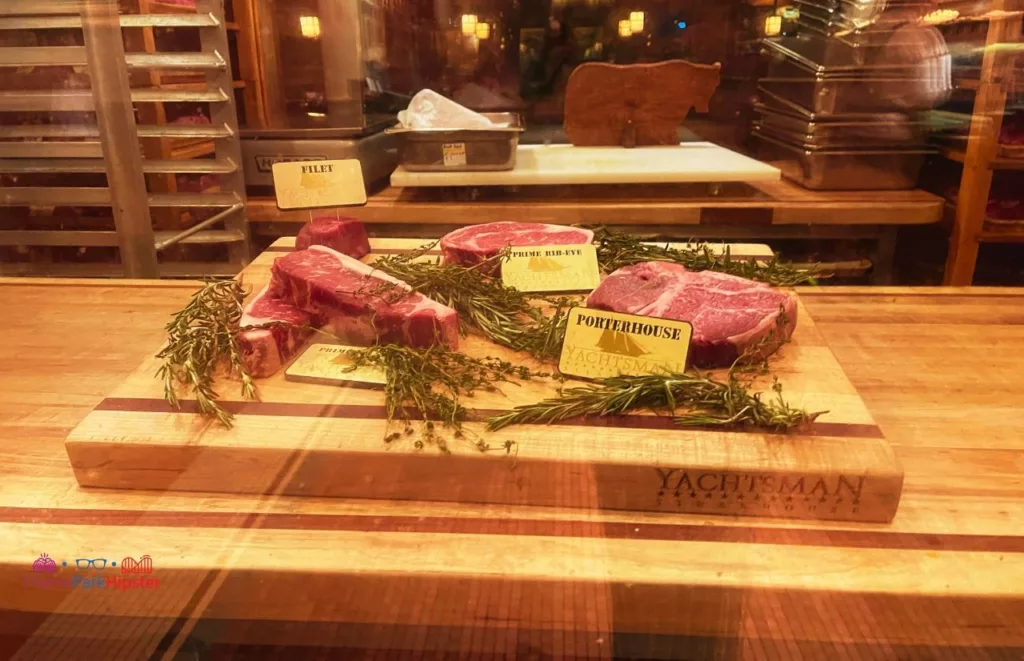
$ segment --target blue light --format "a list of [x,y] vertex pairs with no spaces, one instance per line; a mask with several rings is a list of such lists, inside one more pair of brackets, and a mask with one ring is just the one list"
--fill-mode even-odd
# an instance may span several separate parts
[[676,22],[677,28],[681,30],[686,28],[688,24],[684,21],[679,20],[681,21]]

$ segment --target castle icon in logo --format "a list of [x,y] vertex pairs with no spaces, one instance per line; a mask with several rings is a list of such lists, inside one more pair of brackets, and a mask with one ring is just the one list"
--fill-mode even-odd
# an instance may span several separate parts
[[597,342],[597,346],[605,352],[634,357],[645,355],[649,353],[641,344],[624,332],[619,331],[605,330]]
[[122,560],[121,567],[122,574],[150,574],[153,570],[153,564],[150,555],[143,555],[138,561],[131,557],[126,557]]
[[54,574],[58,572],[58,568],[56,562],[46,554],[42,553],[32,564],[32,571],[36,573],[50,574]]

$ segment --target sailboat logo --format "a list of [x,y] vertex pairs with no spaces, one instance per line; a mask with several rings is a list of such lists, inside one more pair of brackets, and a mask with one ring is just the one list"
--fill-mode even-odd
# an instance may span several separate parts
[[649,353],[642,345],[626,333],[620,331],[604,330],[596,345],[605,352],[634,357],[645,355]]
[[319,173],[303,172],[300,181],[300,186],[305,189],[318,189],[330,186],[330,182],[329,178]]
[[528,269],[533,272],[555,272],[564,270],[565,267],[553,259],[546,257],[540,257],[534,256],[529,259],[528,265]]

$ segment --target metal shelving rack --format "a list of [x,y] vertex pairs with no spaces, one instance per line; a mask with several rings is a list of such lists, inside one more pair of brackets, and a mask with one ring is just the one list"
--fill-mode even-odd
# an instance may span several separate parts
[[[107,174],[107,187],[11,186],[0,188],[0,207],[110,206],[115,230],[0,230],[0,245],[63,246],[115,246],[120,249],[121,265],[91,264],[45,264],[43,272],[74,275],[118,275],[143,278],[234,274],[249,261],[250,253],[241,154],[222,0],[198,0],[196,14],[143,14],[119,16],[116,0],[4,0],[0,5],[0,30],[82,29],[84,46],[33,46],[0,48],[0,67],[86,67],[92,90],[0,91],[0,111],[27,112],[82,111],[96,113],[97,124],[0,126],[0,174]],[[200,29],[201,53],[124,53],[122,27],[187,27]],[[211,126],[137,126],[134,104],[181,102],[210,103]],[[208,138],[215,143],[215,158],[188,160],[144,160],[139,138]],[[146,193],[145,174],[220,174],[222,191],[210,194]],[[204,72],[207,90],[130,89],[129,71],[154,69]],[[150,213],[152,208],[220,208],[217,214],[180,232],[154,232]],[[176,244],[226,244],[229,262],[159,262],[159,253]]]

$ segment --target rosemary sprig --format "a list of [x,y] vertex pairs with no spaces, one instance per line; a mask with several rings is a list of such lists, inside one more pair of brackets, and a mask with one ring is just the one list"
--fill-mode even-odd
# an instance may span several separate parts
[[660,375],[611,377],[587,385],[563,389],[561,396],[522,406],[488,420],[488,430],[495,431],[514,424],[535,423],[549,424],[574,417],[620,415],[630,411],[643,410],[672,413],[679,426],[746,426],[775,431],[786,431],[812,421],[825,412],[810,413],[792,407],[782,398],[782,387],[776,378],[773,384],[775,399],[765,400],[761,393],[750,393],[747,384],[742,383],[734,370],[730,370],[726,381],[718,381],[705,374],[676,373]]
[[174,407],[181,407],[177,391],[182,388],[194,394],[201,414],[214,417],[227,427],[231,427],[233,416],[220,406],[214,386],[215,375],[221,366],[226,366],[228,376],[237,375],[241,382],[242,395],[251,400],[257,396],[255,383],[244,367],[237,342],[237,335],[246,292],[236,280],[226,280],[206,283],[172,319],[166,326],[168,337],[167,345],[156,356],[164,361],[156,375],[163,380],[166,400]]
[[456,310],[465,331],[469,327],[475,328],[493,342],[517,351],[524,351],[541,360],[556,359],[560,352],[570,300],[565,298],[546,299],[553,309],[549,315],[531,304],[531,298],[528,294],[504,285],[501,280],[490,276],[494,263],[507,258],[507,251],[472,267],[440,263],[436,260],[425,261],[421,258],[435,245],[431,243],[409,254],[384,257],[374,264],[376,268],[405,282],[421,293]]
[[[426,349],[417,349],[396,345],[380,345],[362,349],[355,349],[345,352],[354,364],[345,370],[351,371],[368,365],[383,369],[387,375],[385,390],[385,404],[388,421],[399,420],[405,422],[405,434],[412,434],[412,413],[425,422],[426,440],[435,442],[442,450],[447,451],[446,441],[436,434],[430,415],[436,415],[443,427],[452,429],[455,439],[464,437],[463,423],[467,412],[460,400],[479,391],[498,391],[497,384],[548,376],[523,366],[495,358],[473,358],[439,345]],[[387,441],[396,440],[402,433],[393,433],[386,436]],[[417,449],[423,445],[422,439],[415,442]],[[480,449],[487,449],[481,440],[477,444]]]
[[622,267],[643,262],[658,261],[678,263],[693,271],[712,270],[767,283],[774,286],[793,286],[807,284],[817,284],[817,270],[800,270],[774,256],[768,263],[761,263],[754,259],[733,258],[728,247],[723,254],[717,254],[708,244],[696,244],[691,248],[677,249],[666,246],[648,245],[638,238],[628,234],[611,232],[605,228],[598,228],[595,232],[599,264],[603,270],[609,273]]

